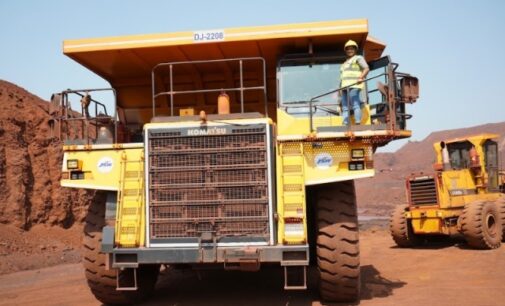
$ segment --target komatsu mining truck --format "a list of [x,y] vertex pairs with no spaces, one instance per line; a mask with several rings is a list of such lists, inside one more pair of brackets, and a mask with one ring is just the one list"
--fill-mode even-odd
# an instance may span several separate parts
[[[61,186],[97,190],[95,201],[89,205],[83,242],[83,264],[90,289],[97,299],[106,304],[121,304],[141,301],[153,291],[161,266],[256,271],[263,266],[276,265],[283,268],[285,289],[307,289],[307,267],[317,267],[321,298],[327,301],[353,301],[360,297],[360,270],[357,213],[354,180],[374,176],[374,152],[391,141],[408,137],[406,104],[418,99],[418,78],[397,71],[398,65],[382,54],[386,44],[369,36],[367,19],[350,20],[103,38],[66,40],[62,46],[65,54],[110,83],[111,89],[64,90],[52,96],[53,129],[64,143]],[[356,42],[370,69],[362,94],[362,120],[343,123],[340,92],[350,87],[340,87],[340,66],[345,60],[344,45],[349,39]],[[97,99],[110,90],[113,102]]]
[[500,247],[505,231],[505,171],[499,169],[499,160],[497,134],[479,134],[435,143],[436,162],[433,173],[413,174],[406,179],[406,187],[407,203],[396,207],[390,220],[390,227],[392,236],[397,245],[401,247],[413,247],[425,244],[433,237],[442,236],[457,236],[462,235],[471,247],[479,249],[491,249]]

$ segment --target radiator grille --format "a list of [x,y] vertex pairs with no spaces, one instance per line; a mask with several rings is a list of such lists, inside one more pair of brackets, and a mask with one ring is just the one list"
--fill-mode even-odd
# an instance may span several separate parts
[[437,195],[436,184],[434,178],[430,177],[420,178],[413,179],[409,181],[410,186],[409,191],[410,189],[410,197],[412,205],[418,205],[437,204]]
[[168,129],[148,131],[149,167],[149,222],[151,243],[173,241],[184,238],[189,239],[197,239],[204,233],[210,233],[219,241],[226,236],[229,242],[232,237],[248,238],[252,241],[269,241],[269,220],[268,173],[269,169],[268,146],[266,125],[255,125],[244,127],[226,127],[226,133],[218,135],[204,135],[192,136],[185,130],[172,131]]

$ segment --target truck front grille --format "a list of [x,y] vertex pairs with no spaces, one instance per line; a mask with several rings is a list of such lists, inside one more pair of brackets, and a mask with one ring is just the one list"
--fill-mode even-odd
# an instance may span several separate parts
[[417,177],[419,178],[414,178],[408,181],[410,193],[410,201],[411,205],[420,205],[437,204],[437,192],[435,179],[432,177]]
[[148,131],[148,163],[149,227],[151,244],[160,243],[175,243],[196,242],[205,234],[208,240],[209,235],[217,242],[230,242],[251,241],[268,242],[270,234],[269,225],[269,183],[270,159],[268,153],[267,124],[250,126],[227,126],[220,129],[220,134],[203,134],[209,132],[200,132],[199,127],[180,129],[154,129]]

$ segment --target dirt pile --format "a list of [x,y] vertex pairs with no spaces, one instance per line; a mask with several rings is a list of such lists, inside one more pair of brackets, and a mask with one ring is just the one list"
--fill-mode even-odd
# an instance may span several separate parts
[[375,159],[376,177],[358,180],[356,184],[359,208],[362,214],[366,214],[384,216],[388,215],[395,206],[406,202],[405,191],[405,178],[412,173],[433,173],[432,166],[435,160],[435,153],[433,149],[433,143],[449,139],[484,133],[495,133],[501,135],[498,141],[499,157],[501,169],[505,168],[505,122],[482,125],[466,128],[433,132],[421,141],[409,142],[394,153],[380,153],[376,154]]
[[49,103],[19,87],[0,79],[0,223],[12,224],[20,228],[27,229],[36,224],[43,223],[51,225],[57,225],[67,228],[78,222],[82,221],[86,210],[86,205],[94,195],[94,192],[72,190],[60,187],[59,183],[61,172],[62,153],[60,141],[52,136],[48,123],[50,117],[48,111]]
[[69,229],[65,229],[57,226],[49,226],[41,224],[35,225],[27,231],[11,225],[0,224],[0,275],[17,271],[35,269],[65,263],[76,263],[80,261],[80,242],[82,234],[82,225],[76,225]]

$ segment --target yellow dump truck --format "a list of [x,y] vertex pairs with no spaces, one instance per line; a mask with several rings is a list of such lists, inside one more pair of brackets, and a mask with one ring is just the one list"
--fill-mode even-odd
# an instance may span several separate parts
[[[374,151],[393,140],[410,137],[405,106],[418,98],[418,78],[397,71],[398,65],[382,54],[386,44],[369,36],[367,19],[350,20],[103,38],[64,41],[63,53],[111,83],[111,89],[65,90],[53,95],[55,133],[65,142],[61,186],[98,190],[97,200],[90,204],[85,230],[83,261],[90,290],[102,303],[119,304],[143,300],[153,289],[161,266],[218,267],[234,270],[257,271],[263,265],[279,265],[285,272],[285,289],[306,289],[307,267],[318,266],[321,298],[330,301],[354,301],[359,297],[360,281],[358,230],[354,180],[374,176]],[[340,66],[345,61],[344,44],[349,40],[356,41],[371,70],[362,89],[362,120],[356,123],[353,114],[344,125],[339,95],[346,87],[340,87]],[[96,98],[108,90],[115,96],[114,103],[106,103]]]
[[498,248],[501,243],[505,229],[505,180],[499,169],[497,134],[481,134],[473,136],[454,139],[433,144],[438,161],[434,164],[435,173],[414,175],[407,178],[406,183],[408,204],[398,206],[393,213],[390,222],[391,233],[396,244],[401,247],[411,247],[425,243],[427,238],[439,235],[449,236],[462,234],[471,247],[482,249]]

